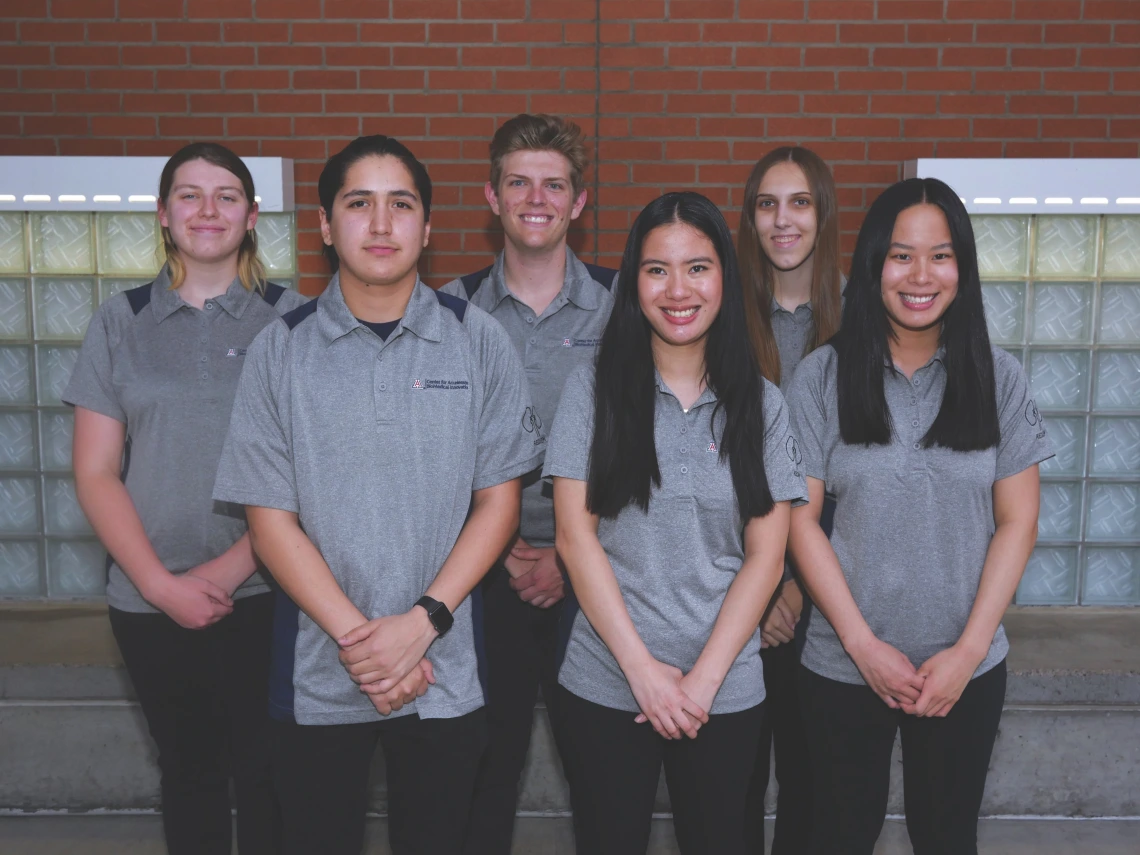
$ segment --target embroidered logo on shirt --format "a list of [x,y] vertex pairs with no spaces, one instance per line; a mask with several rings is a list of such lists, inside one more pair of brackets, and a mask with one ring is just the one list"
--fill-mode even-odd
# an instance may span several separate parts
[[423,389],[424,387],[422,381],[418,379],[413,380],[412,389]]
[[595,347],[600,346],[602,339],[600,338],[579,338],[571,340],[567,339],[562,343],[564,347],[572,346],[575,347]]
[[793,436],[789,436],[786,443],[786,451],[791,461],[798,466],[802,461],[802,454],[797,441]]
[[226,353],[226,357],[237,357],[246,355],[247,350],[244,348],[229,348]]
[[412,389],[466,390],[469,389],[469,381],[465,379],[414,379],[412,385]]
[[717,453],[717,448],[715,441],[710,441],[708,446],[705,452],[712,453]]
[[562,346],[565,347],[572,347],[572,342],[570,338],[565,338],[563,341]]
[[525,431],[529,433],[540,432],[543,424],[541,419],[532,407],[527,407],[524,412],[522,419],[522,426]]
[[1024,415],[1029,425],[1034,426],[1038,424],[1040,420],[1040,414],[1034,400],[1030,399],[1027,404]]

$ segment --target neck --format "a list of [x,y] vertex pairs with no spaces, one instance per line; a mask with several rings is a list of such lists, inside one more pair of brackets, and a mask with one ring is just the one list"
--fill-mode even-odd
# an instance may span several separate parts
[[354,316],[360,320],[370,323],[382,323],[396,321],[403,317],[417,281],[417,272],[414,268],[402,278],[392,283],[370,284],[363,281],[341,266],[339,283],[347,306]]
[[237,256],[227,258],[216,262],[200,262],[182,257],[185,270],[185,277],[178,289],[178,293],[183,302],[201,309],[206,301],[224,294],[237,276]]
[[566,271],[566,241],[561,241],[552,249],[533,252],[521,250],[509,241],[504,245],[504,277],[508,290],[539,316],[563,288]]
[[792,270],[786,271],[775,269],[773,280],[774,298],[781,307],[793,312],[799,306],[810,302],[814,265],[814,256],[809,256],[800,266]]
[[655,336],[652,340],[652,348],[655,365],[662,378],[677,397],[685,411],[691,408],[705,388],[706,373],[705,352],[705,338],[683,345],[667,344]]
[[940,341],[941,325],[937,324],[925,330],[912,330],[902,329],[891,323],[894,333],[889,342],[892,363],[909,379],[917,369],[928,363],[937,351]]

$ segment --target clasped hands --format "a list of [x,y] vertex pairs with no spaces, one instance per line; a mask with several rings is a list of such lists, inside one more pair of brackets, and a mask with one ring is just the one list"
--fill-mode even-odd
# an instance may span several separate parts
[[636,716],[635,723],[649,722],[657,733],[666,739],[680,739],[683,735],[695,739],[701,726],[708,721],[708,711],[722,681],[706,678],[696,667],[686,675],[678,668],[655,659],[647,653],[645,659],[625,673],[641,713]]
[[937,653],[916,669],[902,651],[872,636],[848,651],[868,686],[892,709],[901,709],[904,713],[921,717],[945,717],[957,702],[982,659],[958,644]]
[[424,694],[435,681],[431,662],[425,658],[426,651],[437,634],[425,610],[417,606],[407,613],[373,619],[357,627],[338,639],[340,662],[351,678],[369,698],[381,715],[388,715]]

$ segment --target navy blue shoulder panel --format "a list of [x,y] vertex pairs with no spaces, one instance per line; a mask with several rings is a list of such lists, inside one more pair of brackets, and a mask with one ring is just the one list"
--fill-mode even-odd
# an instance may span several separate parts
[[294,329],[298,325],[304,320],[316,311],[319,298],[315,298],[288,312],[282,315],[282,320],[284,320],[290,330]]
[[435,295],[440,305],[452,311],[460,323],[463,323],[466,311],[469,304],[460,298],[445,293],[439,290],[435,290]]
[[282,286],[278,284],[266,281],[264,289],[261,295],[264,301],[271,306],[275,306],[284,293],[286,289]]
[[618,273],[617,269],[587,263],[583,263],[593,279],[603,285],[606,290],[612,290],[613,283]]
[[483,269],[467,275],[461,278],[461,283],[469,301],[492,270],[494,266],[489,266]]
[[151,293],[153,282],[135,288],[129,289],[124,292],[134,315],[138,315],[151,301]]

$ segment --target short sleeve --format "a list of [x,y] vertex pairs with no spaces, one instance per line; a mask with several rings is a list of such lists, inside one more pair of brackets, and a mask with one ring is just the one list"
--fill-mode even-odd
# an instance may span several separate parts
[[284,323],[274,322],[261,331],[250,345],[240,378],[231,416],[229,430],[223,447],[213,493],[215,500],[250,506],[274,508],[297,513],[299,509],[291,440],[286,427],[288,423],[288,400],[282,400],[280,378],[283,372],[288,332]]
[[595,404],[593,379],[594,367],[586,364],[572,374],[565,383],[550,435],[543,473],[545,478],[560,477],[583,481],[588,480],[590,450],[593,439]]
[[[484,375],[484,396],[478,431],[476,463],[473,490],[488,489],[539,468],[546,445],[546,429],[532,405],[522,364],[506,333],[498,323],[483,314],[479,350]],[[474,314],[472,306],[467,312]]]
[[126,424],[127,416],[117,396],[112,382],[113,368],[113,315],[118,302],[127,300],[122,294],[102,305],[90,321],[76,364],[62,398],[65,404],[82,407],[109,417]]
[[1053,456],[1054,452],[1043,419],[1031,395],[1027,378],[1021,365],[1005,351],[994,348],[994,366],[1000,434],[995,473],[996,481],[1016,474]]
[[827,409],[824,398],[827,362],[822,348],[807,356],[798,366],[787,392],[787,402],[789,413],[792,442],[798,446],[797,463],[802,475],[827,482]]
[[808,496],[805,479],[800,468],[802,457],[797,440],[791,430],[789,417],[783,396],[774,385],[765,379],[763,406],[765,426],[764,453],[764,468],[773,502],[791,501],[794,506],[806,504]]

